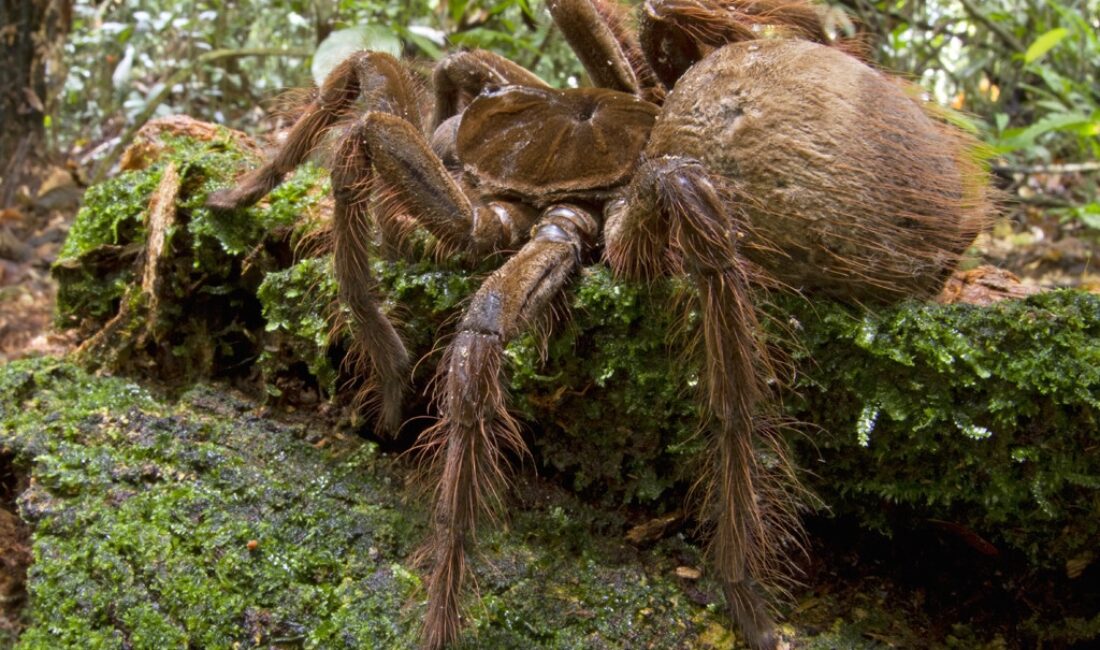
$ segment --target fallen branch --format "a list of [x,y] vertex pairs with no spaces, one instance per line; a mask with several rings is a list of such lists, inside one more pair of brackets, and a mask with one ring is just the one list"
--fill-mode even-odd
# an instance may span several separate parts
[[992,166],[993,171],[1000,174],[1023,174],[1027,175],[1036,174],[1085,173],[1100,171],[1100,161],[1091,161],[1087,162],[1037,165],[996,165]]

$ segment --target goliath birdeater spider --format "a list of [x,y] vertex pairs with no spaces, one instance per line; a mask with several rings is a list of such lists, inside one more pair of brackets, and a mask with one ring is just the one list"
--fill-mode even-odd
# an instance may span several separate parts
[[502,385],[504,345],[541,318],[582,265],[604,259],[620,278],[684,275],[693,287],[700,334],[700,411],[711,441],[699,518],[710,525],[709,564],[724,589],[730,613],[754,648],[774,648],[778,642],[769,600],[790,573],[783,549],[798,545],[797,482],[774,426],[773,371],[749,287],[766,286],[868,304],[936,293],[990,211],[986,181],[970,139],[936,115],[910,86],[867,65],[846,42],[829,37],[818,7],[800,0],[650,0],[640,8],[636,29],[621,9],[602,0],[550,0],[551,13],[597,88],[557,90],[510,61],[482,50],[450,54],[434,68],[430,128],[423,128],[416,84],[400,61],[375,51],[356,54],[331,72],[273,160],[208,201],[213,208],[230,210],[256,202],[279,183],[338,125],[348,123],[360,98],[367,110],[339,134],[332,169],[335,268],[342,300],[354,315],[353,349],[377,405],[379,429],[393,432],[399,425],[410,360],[399,333],[380,309],[369,254],[379,247],[400,251],[411,228],[426,229],[442,252],[480,256],[514,251],[473,297],[440,366],[437,388],[438,422],[423,434],[417,446],[438,460],[424,647],[440,649],[457,640],[461,626],[459,602],[476,519],[500,506],[507,455],[526,452]]

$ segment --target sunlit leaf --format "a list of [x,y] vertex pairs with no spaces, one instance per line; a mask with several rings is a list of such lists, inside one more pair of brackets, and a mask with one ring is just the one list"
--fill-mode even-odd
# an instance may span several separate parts
[[112,74],[112,83],[116,89],[121,89],[129,84],[135,52],[133,45],[128,45],[122,59],[115,68]]
[[1054,131],[1075,131],[1080,127],[1089,125],[1092,121],[1089,116],[1079,113],[1063,113],[1050,115],[1023,129],[1008,129],[1004,134],[1003,144],[1013,149],[1025,148],[1031,146],[1039,136]]
[[401,29],[401,37],[415,46],[422,52],[431,58],[437,60],[443,57],[443,53],[442,44],[437,42],[429,35],[413,26],[407,29]]
[[1031,63],[1040,58],[1060,43],[1070,32],[1067,28],[1059,27],[1048,31],[1038,37],[1028,48],[1024,55],[1024,59],[1026,63]]
[[1094,202],[1078,207],[1076,216],[1082,223],[1090,228],[1100,230],[1100,203]]
[[334,31],[319,45],[314,55],[311,70],[315,82],[320,85],[328,74],[340,63],[356,52],[362,50],[370,50],[384,52],[397,56],[401,56],[402,42],[391,30],[377,25],[362,26]]

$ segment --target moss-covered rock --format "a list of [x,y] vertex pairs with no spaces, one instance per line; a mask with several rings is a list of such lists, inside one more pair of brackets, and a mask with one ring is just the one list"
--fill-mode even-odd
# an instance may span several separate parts
[[[1100,435],[1100,297],[1066,290],[986,307],[909,303],[872,311],[798,298],[778,298],[769,308],[775,340],[791,360],[791,387],[781,395],[789,416],[805,424],[792,435],[811,486],[835,513],[853,515],[866,527],[894,535],[931,520],[986,553],[1024,556],[1035,571],[1057,571],[1072,577],[1094,574],[1100,538],[1100,457],[1092,452]],[[67,256],[59,265],[61,323],[83,322],[90,331],[114,318],[113,336],[92,355],[98,364],[152,368],[168,378],[254,374],[267,393],[293,405],[306,393],[338,400],[358,379],[341,369],[345,328],[328,257],[299,243],[324,226],[317,207],[327,188],[316,169],[300,171],[264,204],[227,217],[212,215],[201,206],[207,190],[227,183],[247,157],[227,139],[203,142],[179,140],[148,168],[101,186],[79,218]],[[561,482],[603,507],[641,504],[653,511],[677,509],[694,474],[692,462],[703,443],[694,406],[695,364],[682,351],[695,317],[674,280],[646,287],[613,281],[604,266],[586,268],[569,292],[569,316],[550,337],[524,336],[508,347],[513,407],[527,420],[538,463]],[[434,261],[380,260],[375,269],[389,311],[413,350],[426,358],[416,367],[415,385],[426,386],[458,310],[493,261],[475,273]],[[163,181],[155,175],[170,164],[182,178],[176,202],[178,236],[172,237],[169,289],[156,292],[159,314],[125,306],[148,304],[148,292],[137,288],[142,266],[134,251],[143,249],[144,206]],[[1098,634],[1100,617],[1084,617],[1069,638]],[[427,408],[424,399],[407,405],[412,416]]]
[[[257,404],[198,385],[176,402],[159,401],[138,385],[119,379],[94,377],[62,361],[43,359],[0,366],[0,448],[31,476],[31,487],[20,499],[21,512],[34,528],[34,563],[30,572],[28,626],[16,646],[22,650],[212,648],[414,648],[425,592],[409,557],[426,530],[426,512],[405,498],[406,469],[370,443],[324,436],[316,424],[277,423],[256,415]],[[676,566],[700,562],[699,553],[675,537],[642,554],[622,541],[617,515],[592,509],[549,483],[529,483],[520,491],[523,504],[508,526],[482,536],[484,555],[475,562],[480,598],[470,598],[469,627],[461,648],[734,648],[735,640],[710,597],[715,586],[676,578]],[[815,647],[867,648],[857,625],[837,623],[835,629],[810,633],[787,629]]]
[[[219,128],[211,140],[199,140],[158,130],[162,147],[141,159],[141,165],[89,190],[53,271],[58,281],[57,324],[63,328],[80,327],[99,336],[89,347],[88,361],[116,368],[152,369],[165,380],[179,381],[248,370],[257,353],[254,332],[263,326],[256,290],[266,273],[287,267],[292,257],[290,248],[298,239],[293,228],[309,221],[326,192],[323,172],[308,166],[271,194],[268,204],[226,217],[203,206],[207,193],[231,181],[239,168],[258,162],[255,153],[239,146],[241,135]],[[152,255],[146,244],[152,228],[160,240]]]

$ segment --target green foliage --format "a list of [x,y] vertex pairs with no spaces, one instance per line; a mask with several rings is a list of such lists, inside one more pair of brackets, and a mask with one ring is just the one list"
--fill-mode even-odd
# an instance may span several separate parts
[[[57,142],[81,145],[102,140],[136,118],[161,91],[171,74],[205,51],[224,48],[268,47],[274,44],[312,43],[315,27],[311,3],[294,0],[250,0],[229,5],[218,0],[199,2],[153,1],[102,4],[83,1],[73,2],[73,24],[66,45],[64,84],[60,94],[59,119],[51,120]],[[178,112],[203,114],[233,121],[248,113],[256,103],[283,88],[303,85],[308,77],[301,59],[263,58],[226,66],[196,69],[194,76],[170,90],[170,95],[154,116]]]
[[[251,208],[240,214],[219,214],[205,207],[205,200],[209,193],[222,188],[233,181],[237,170],[254,162],[226,143],[211,144],[185,141],[179,146],[167,143],[178,154],[173,158],[182,166],[181,174],[191,178],[191,185],[184,188],[182,194],[188,198],[177,205],[183,211],[196,254],[210,248],[230,257],[237,257],[251,251],[272,234],[288,231],[307,215],[314,214],[322,197],[329,193],[327,173],[315,165],[305,164],[291,177],[267,196],[268,205],[261,209]],[[204,266],[200,256],[196,266]]]
[[[878,2],[844,2],[868,28],[879,45],[878,57],[888,68],[911,74],[942,104],[949,104],[975,115],[982,127],[981,134],[1002,168],[1008,170],[1060,163],[1090,163],[1100,159],[1100,91],[1095,81],[1100,74],[1100,0],[1008,1]],[[1076,220],[1090,228],[1100,228],[1100,210],[1095,173],[1085,175],[1074,189],[1071,204],[1060,209],[1063,218]]]
[[[101,4],[78,0],[73,5],[73,25],[65,44],[62,71],[54,80],[58,96],[56,109],[46,122],[57,149],[91,147],[143,119],[177,113],[234,126],[254,126],[257,106],[271,102],[284,89],[307,87],[334,65],[334,60],[363,47],[386,50],[415,59],[436,59],[457,46],[492,49],[532,69],[554,84],[575,83],[581,70],[561,38],[552,35],[548,13],[524,0],[450,0],[441,7],[423,0],[395,4],[385,0],[345,0],[337,4],[304,0],[247,0],[229,5],[217,0],[196,3],[164,0]],[[172,76],[205,53],[224,50],[251,51],[249,56],[220,58],[195,68],[192,75],[182,78]],[[297,53],[318,51],[312,62]]]
[[1096,37],[1100,4],[1095,0],[1057,0],[1053,2],[967,2],[898,3],[894,2],[851,3],[859,19],[878,37],[882,59],[889,68],[912,73],[945,104],[952,100],[987,120],[991,142],[1004,153],[1017,152],[1025,159],[1094,158],[1100,154],[1096,138],[1100,133],[1100,95],[1091,81],[1100,60],[1100,41]]
[[160,181],[161,165],[143,170],[126,172],[107,182],[88,189],[83,198],[83,205],[58,255],[63,259],[77,258],[101,246],[110,246],[138,240],[144,236],[144,215],[149,197]]

